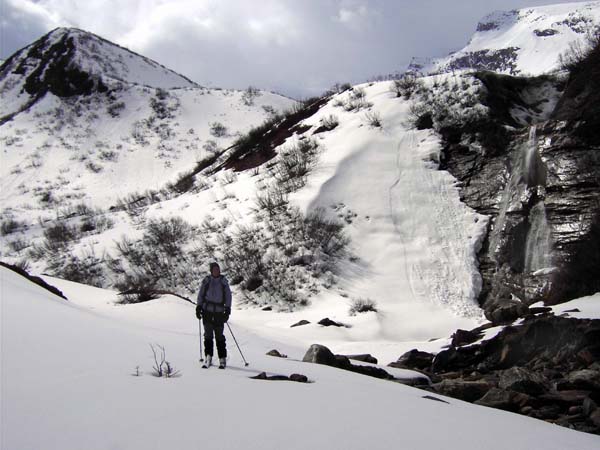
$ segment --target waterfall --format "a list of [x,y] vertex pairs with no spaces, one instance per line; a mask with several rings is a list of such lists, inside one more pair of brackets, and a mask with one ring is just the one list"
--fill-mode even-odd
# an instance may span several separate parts
[[525,261],[525,272],[535,272],[542,269],[548,268],[552,265],[551,254],[551,232],[546,215],[546,208],[542,199],[530,210],[529,217],[530,227],[526,238]]
[[535,125],[530,127],[528,140],[525,148],[523,165],[521,170],[524,179],[528,187],[541,186],[545,186],[546,182],[546,168],[542,160],[538,151],[537,136],[537,129]]
[[501,195],[498,214],[494,223],[494,228],[490,235],[490,247],[495,253],[502,247],[506,233],[508,214],[512,211],[520,211],[529,200],[536,202],[533,208],[529,211],[528,220],[529,227],[525,238],[524,259],[524,272],[531,273],[551,266],[551,230],[547,220],[545,204],[543,199],[546,182],[546,168],[538,150],[537,135],[537,129],[534,124],[529,130],[528,138],[521,146],[520,150],[512,157],[510,172],[510,177]]

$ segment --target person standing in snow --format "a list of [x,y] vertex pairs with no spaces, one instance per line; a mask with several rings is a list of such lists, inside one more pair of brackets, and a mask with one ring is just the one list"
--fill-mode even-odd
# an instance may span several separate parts
[[214,262],[209,265],[210,270],[210,274],[204,278],[201,284],[197,299],[196,316],[203,324],[205,330],[204,335],[204,341],[206,361],[204,367],[210,367],[212,364],[213,350],[213,335],[216,343],[219,360],[219,368],[224,369],[226,365],[227,350],[226,347],[226,339],[224,333],[224,327],[229,318],[231,312],[232,296],[228,281],[221,273],[219,264]]

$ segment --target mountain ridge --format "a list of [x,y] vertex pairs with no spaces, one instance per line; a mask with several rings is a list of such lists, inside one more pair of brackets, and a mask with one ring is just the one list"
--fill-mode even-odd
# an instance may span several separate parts
[[477,25],[475,32],[471,37],[465,47],[445,57],[437,58],[414,58],[407,70],[432,74],[464,70],[489,70],[505,74],[534,76],[557,71],[560,67],[559,56],[568,51],[570,46],[584,38],[587,33],[592,33],[600,27],[600,2],[596,1],[573,3],[562,3],[504,11],[495,11],[483,17]]

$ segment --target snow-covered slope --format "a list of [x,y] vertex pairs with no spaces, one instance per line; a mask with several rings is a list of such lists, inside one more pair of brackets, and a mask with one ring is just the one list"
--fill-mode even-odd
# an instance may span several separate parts
[[[167,89],[199,86],[190,80],[145,57],[132,52],[91,33],[73,28],[57,28],[30,45],[17,52],[6,60],[0,71],[0,92],[3,97],[0,113],[0,118],[10,114],[27,104],[31,97],[37,95],[49,85],[52,92],[56,94],[71,95],[81,87],[72,84],[88,79],[93,80],[94,84],[109,88],[121,83],[141,85],[149,87]],[[72,86],[64,86],[59,94],[57,87],[60,82],[59,77],[70,78]]]
[[[193,265],[178,265],[171,273],[187,273],[186,280],[168,287],[191,297],[204,270],[203,258],[220,258],[232,279],[240,275],[227,266],[232,256],[223,250],[224,236],[236,236],[240,227],[250,226],[265,233],[265,242],[256,242],[270,271],[283,272],[286,294],[301,296],[308,305],[290,304],[268,291],[247,291],[242,284],[234,286],[237,308],[247,307],[244,303],[275,306],[274,311],[251,310],[243,317],[247,327],[262,327],[266,335],[285,333],[302,348],[316,341],[349,353],[368,352],[389,363],[408,350],[420,346],[436,351],[448,341],[427,342],[433,338],[447,337],[458,328],[472,329],[484,320],[476,301],[481,286],[476,257],[488,221],[461,203],[455,178],[438,169],[441,145],[433,130],[416,131],[409,125],[412,102],[394,95],[390,81],[366,84],[332,96],[315,114],[297,124],[302,129],[276,148],[277,158],[255,169],[235,173],[230,170],[199,174],[194,189],[140,208],[136,214],[102,211],[115,226],[84,231],[68,245],[68,254],[58,252],[54,261],[43,259],[30,260],[33,246],[45,248],[44,234],[52,222],[39,226],[38,216],[44,221],[54,220],[70,203],[91,202],[106,209],[116,198],[137,189],[154,188],[169,180],[168,174],[186,169],[203,155],[195,142],[200,132],[182,133],[197,122],[210,103],[229,102],[227,112],[239,126],[242,114],[234,116],[238,93],[207,92],[196,89],[169,90],[164,104],[178,104],[174,117],[162,121],[177,131],[165,139],[146,131],[150,145],[136,142],[135,135],[121,140],[117,161],[98,161],[98,156],[115,148],[123,134],[130,131],[135,119],[154,112],[148,104],[158,94],[135,85],[121,95],[131,95],[119,119],[103,113],[87,122],[92,136],[84,139],[85,147],[68,147],[78,139],[78,129],[67,127],[59,146],[40,149],[35,163],[2,157],[12,163],[2,170],[2,200],[5,211],[19,220],[25,219],[30,228],[3,238],[3,256],[12,262],[29,259],[33,270],[62,273],[60,267],[73,256],[80,258],[75,267],[92,255],[89,265],[102,270],[93,281],[108,286],[121,275],[110,271],[104,257],[122,258],[116,245],[125,236],[134,243],[142,237],[147,221],[178,217],[196,227],[186,250],[186,258],[205,247],[208,253]],[[318,143],[318,156],[303,185],[289,195],[290,205],[307,214],[322,207],[325,217],[341,221],[350,240],[349,253],[336,267],[319,266],[320,254],[292,242],[292,257],[285,256],[289,249],[278,248],[263,216],[257,213],[257,197],[275,182],[287,149],[309,139]],[[24,131],[10,149],[26,148],[48,132],[30,129],[36,113],[28,111],[2,127]],[[350,306],[364,300],[374,303],[376,311],[351,315]],[[324,327],[316,323],[326,317],[342,322],[346,327]],[[83,229],[82,220],[61,214],[65,224]],[[296,260],[314,261],[315,272],[306,272]],[[450,83],[474,83],[473,79],[447,76]],[[283,214],[275,235],[289,226]],[[340,123],[334,129],[322,130],[327,120]],[[346,107],[358,98],[365,104],[357,109]],[[309,326],[290,328],[298,320],[309,320]],[[90,162],[103,166],[98,174],[88,166]],[[57,99],[48,95],[38,107]],[[267,101],[269,94],[262,94],[255,102]],[[373,117],[380,119],[381,127],[372,126]],[[234,152],[234,148],[221,156],[225,159]],[[48,190],[55,200],[48,204]],[[201,121],[205,133],[208,119]],[[181,151],[190,144],[195,150]],[[99,135],[105,140],[95,146]],[[33,174],[43,175],[38,182]],[[279,309],[294,311],[282,314]]]
[[446,58],[436,61],[431,66],[424,68],[434,72],[444,72],[465,69],[481,69],[516,75],[537,75],[554,71],[559,68],[559,56],[566,51],[573,42],[585,40],[586,34],[592,32],[600,26],[600,1],[560,4],[493,13],[483,18],[477,26],[477,30],[466,47]]
[[293,106],[293,100],[267,92],[255,91],[251,95],[242,91],[203,88],[150,60],[81,30],[61,28],[54,31],[12,56],[2,67],[0,76],[0,132],[0,202],[4,215],[30,223],[50,210],[67,209],[81,203],[103,208],[114,206],[116,200],[139,191],[163,188],[169,182],[175,182],[180,174],[191,170],[197,162],[229,146],[239,134],[260,123],[274,112]]
[[[237,354],[231,353],[228,370],[201,369],[197,360],[197,325],[191,305],[174,298],[163,298],[149,305],[109,306],[115,294],[72,284],[68,290],[69,302],[59,299],[4,268],[0,268],[2,351],[2,393],[1,448],[89,449],[143,449],[170,448],[269,449],[390,448],[402,443],[403,448],[436,449],[460,449],[481,447],[482,443],[491,450],[544,448],[550,450],[584,450],[597,448],[599,437],[580,433],[521,416],[445,398],[448,404],[424,398],[424,391],[331,368],[296,361],[304,352],[277,341],[262,338],[256,331],[239,326],[234,318],[232,325],[251,365],[245,368]],[[182,373],[179,378],[161,379],[151,376],[153,361],[149,344],[163,345],[168,359]],[[275,374],[303,373],[311,380],[310,384],[253,380],[248,378],[262,371]],[[272,347],[288,352],[288,360],[263,356]],[[140,376],[132,376],[138,365]]]

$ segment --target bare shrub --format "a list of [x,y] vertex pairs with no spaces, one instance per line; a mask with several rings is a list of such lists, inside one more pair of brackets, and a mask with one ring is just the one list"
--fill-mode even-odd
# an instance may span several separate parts
[[82,222],[80,226],[80,231],[84,233],[101,233],[107,230],[112,228],[114,225],[114,221],[108,217],[104,215],[94,215],[85,218]]
[[343,253],[349,241],[343,231],[344,226],[339,222],[326,217],[324,209],[319,208],[309,213],[303,222],[303,230],[304,239],[315,247],[319,248],[326,254],[330,256],[337,256]]
[[358,298],[353,300],[349,310],[349,315],[354,316],[359,313],[372,312],[376,312],[378,311],[376,302],[374,300],[367,298]]
[[78,229],[74,226],[69,225],[65,222],[59,222],[54,225],[49,227],[44,230],[44,236],[45,240],[44,244],[45,248],[51,251],[51,252],[61,250],[66,248],[68,244],[76,240],[80,237]]
[[104,265],[104,258],[96,256],[93,250],[85,252],[82,257],[72,254],[64,254],[50,259],[48,263],[48,271],[53,275],[71,281],[92,286],[103,287],[105,278]]
[[330,131],[336,128],[339,124],[339,120],[337,116],[333,115],[328,115],[330,116],[324,117],[320,120],[320,128],[321,128],[325,131]]
[[594,30],[589,32],[583,40],[578,39],[570,43],[567,49],[559,55],[558,62],[561,69],[571,72],[576,69],[583,60],[585,60],[592,50],[600,45],[600,26]]
[[210,124],[209,123],[209,127],[210,133],[211,135],[218,138],[227,136],[228,132],[228,130],[226,126],[219,122],[214,122]]
[[371,112],[370,111],[365,113],[365,120],[367,121],[368,125],[374,128],[381,128],[382,126],[382,120],[380,115],[377,111]]
[[181,175],[180,175],[176,182],[169,187],[177,193],[183,193],[188,192],[194,188],[195,182],[195,177],[193,172],[187,172]]
[[366,100],[366,92],[364,88],[355,87],[349,91],[348,97],[344,105],[344,109],[347,111],[356,111],[370,107],[372,104]]
[[399,98],[403,97],[408,100],[418,88],[418,80],[415,74],[407,73],[392,82],[391,91]]
[[254,100],[261,94],[259,89],[255,87],[251,86],[249,86],[244,92],[242,95],[242,101],[246,106],[250,106],[254,105]]
[[168,219],[160,219],[150,220],[147,224],[144,239],[145,243],[150,247],[163,252],[168,256],[173,257],[180,255],[183,252],[181,246],[188,241],[191,235],[192,229],[189,224],[179,217],[172,217]]
[[94,173],[98,173],[102,171],[103,169],[103,167],[99,164],[92,161],[87,161],[85,165],[85,167],[89,170]]
[[419,129],[419,125],[423,120],[424,117],[427,116],[431,117],[431,110],[425,103],[419,102],[411,102],[408,113],[408,123],[407,125],[411,128]]
[[287,206],[288,202],[288,197],[287,193],[280,189],[269,189],[262,193],[258,193],[256,198],[256,202],[257,206],[260,210],[266,211],[270,216],[274,216]]
[[119,117],[121,113],[125,108],[126,106],[124,102],[117,102],[115,103],[111,103],[107,108],[107,112],[111,117],[115,118]]
[[316,163],[316,159],[318,152],[318,144],[313,140],[304,140],[281,150],[280,157],[276,166],[274,175],[277,183],[289,192],[296,190],[303,186],[306,181],[306,177],[313,168]]
[[29,272],[31,269],[31,265],[29,261],[25,259],[21,259],[14,264],[14,266],[26,272]]
[[203,146],[203,149],[209,153],[214,154],[216,154],[220,153],[220,149],[221,150],[216,141],[212,140],[207,140]]
[[19,230],[23,230],[27,229],[27,224],[24,222],[18,221],[14,219],[10,218],[3,221],[0,225],[0,235],[5,236],[13,233]]
[[99,155],[99,159],[106,161],[116,162],[118,159],[118,153],[112,150],[102,150]]
[[120,290],[119,295],[121,297],[119,303],[124,304],[136,304],[158,299],[160,296],[159,290],[153,280],[146,276],[140,275],[135,275],[124,278],[126,279],[115,286]]
[[29,245],[29,244],[26,240],[22,239],[15,239],[8,242],[9,247],[13,252],[18,253],[30,246]]

